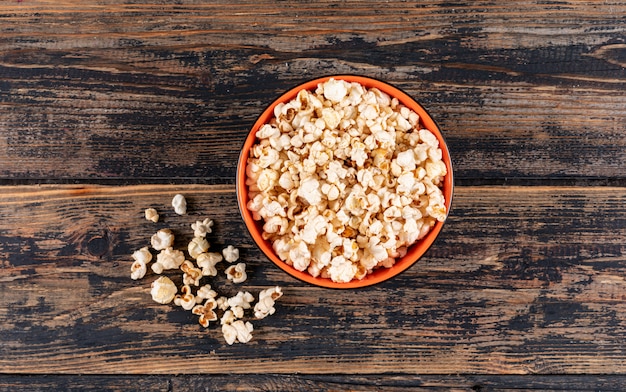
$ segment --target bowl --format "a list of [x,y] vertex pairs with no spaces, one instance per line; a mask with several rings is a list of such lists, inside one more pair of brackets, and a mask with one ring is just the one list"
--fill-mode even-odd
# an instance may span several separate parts
[[420,117],[420,125],[435,135],[439,142],[439,147],[442,151],[442,159],[446,166],[447,172],[441,188],[445,199],[446,217],[450,210],[453,191],[453,174],[450,156],[447,145],[437,124],[422,106],[403,91],[389,84],[373,78],[353,75],[332,75],[311,80],[289,90],[280,96],[265,109],[254,123],[243,145],[239,158],[236,177],[236,190],[239,209],[246,227],[257,246],[275,265],[293,277],[310,284],[326,288],[349,289],[370,286],[391,279],[415,264],[427,251],[435,241],[441,231],[445,221],[437,221],[427,235],[409,247],[406,254],[400,258],[389,268],[382,267],[376,269],[362,279],[354,279],[346,283],[335,282],[328,278],[314,277],[306,271],[299,271],[279,258],[273,249],[272,244],[263,238],[262,222],[254,220],[252,214],[247,207],[249,199],[246,183],[246,169],[247,161],[251,148],[257,143],[256,132],[274,117],[274,108],[280,103],[286,103],[295,98],[300,90],[305,89],[313,92],[319,84],[332,79],[358,83],[369,89],[376,88],[393,98],[397,98],[401,104],[416,112]]

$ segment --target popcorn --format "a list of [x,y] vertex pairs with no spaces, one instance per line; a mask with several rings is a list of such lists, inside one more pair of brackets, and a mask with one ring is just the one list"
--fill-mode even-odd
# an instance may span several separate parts
[[192,230],[194,230],[194,237],[206,237],[206,235],[212,232],[212,228],[214,224],[213,220],[207,218],[202,221],[197,221],[193,224],[191,226]]
[[146,263],[140,260],[135,260],[131,266],[131,279],[136,280],[140,279],[144,277],[147,271],[147,268]]
[[203,237],[198,236],[193,238],[188,245],[188,253],[193,259],[197,259],[200,254],[207,252],[210,246],[209,242]]
[[259,299],[257,303],[254,307],[254,313],[256,318],[261,319],[266,317],[275,313],[274,305],[276,300],[282,296],[282,291],[279,286],[275,287],[264,290],[259,293]]
[[175,213],[179,215],[183,215],[186,214],[187,208],[187,204],[186,200],[184,196],[180,194],[176,194],[173,198],[171,203],[173,208],[174,208]]
[[148,248],[149,247],[144,247],[132,253],[132,257],[135,261],[143,263],[147,265],[152,259],[152,255]]
[[159,276],[151,285],[151,295],[153,300],[161,304],[167,304],[171,302],[175,297],[178,290],[176,286],[171,279],[165,276]]
[[154,222],[154,223],[158,222],[159,218],[159,215],[155,208],[147,208],[144,213],[146,220],[148,220]]
[[151,238],[151,243],[152,247],[156,250],[162,250],[173,246],[174,236],[171,230],[167,229],[161,229],[155,233]]
[[232,245],[228,245],[222,252],[224,258],[227,262],[232,263],[238,260],[239,256],[239,250],[233,246]]
[[181,293],[174,296],[174,304],[181,307],[186,310],[192,310],[194,306],[198,303],[198,298],[193,294],[191,289],[189,285],[184,285],[181,289]]
[[237,318],[232,310],[226,310],[220,320],[220,324],[223,325],[228,324],[232,324],[235,320],[236,322]]
[[[264,238],[270,241],[278,256],[297,270],[343,282],[362,278],[377,268],[388,268],[414,243],[425,236],[437,221],[446,220],[447,212],[441,186],[447,171],[437,137],[429,130],[420,128],[419,115],[376,88],[368,89],[358,83],[332,79],[318,85],[315,91],[301,90],[292,101],[277,105],[272,119],[257,131],[258,143],[250,149],[246,171],[250,199],[247,206],[254,219],[262,221]],[[268,307],[261,310],[259,314],[269,311]]]
[[238,284],[243,282],[247,279],[247,275],[245,269],[247,264],[243,263],[237,263],[239,264],[229,266],[225,271],[228,280],[232,281],[233,283]]
[[[255,297],[247,291],[241,291],[232,297],[219,296],[218,292],[212,288],[210,284],[202,281],[204,276],[217,276],[216,264],[225,259],[231,264],[239,259],[239,250],[230,244],[220,252],[208,252],[209,246],[206,235],[212,232],[213,220],[205,219],[191,224],[194,235],[187,248],[189,255],[197,261],[186,260],[183,252],[173,248],[174,236],[170,229],[161,229],[151,237],[151,244],[154,249],[160,251],[151,267],[155,273],[160,274],[166,270],[178,269],[182,274],[182,285],[179,292],[176,284],[167,276],[161,276],[152,282],[150,292],[154,301],[163,304],[173,303],[198,316],[198,323],[206,328],[213,322],[219,320],[226,343],[230,345],[236,342],[247,343],[252,339],[253,326],[249,321],[245,321],[247,311],[251,313]],[[291,195],[284,193],[275,200],[270,200],[262,197],[254,200],[276,219],[277,232],[286,232],[288,226],[286,209]],[[265,317],[275,312],[274,301],[283,294],[279,286],[262,291],[259,295],[259,304],[255,305],[254,313]],[[131,279],[135,280],[143,278],[147,271],[147,265],[154,257],[147,246],[135,251],[132,255]],[[242,283],[247,279],[246,264],[241,262],[230,266],[225,271],[227,278],[235,283]],[[153,217],[152,212],[146,209],[146,217]],[[251,165],[251,174],[255,165]],[[220,319],[218,312],[223,312]]]
[[251,302],[254,301],[254,297],[251,293],[239,291],[234,297],[228,298],[228,306],[232,308],[238,306],[242,307],[243,309],[247,309],[251,308]]
[[249,322],[245,322],[241,320],[237,320],[230,324],[226,324],[222,325],[222,331],[225,339],[228,344],[231,345],[236,342],[243,343],[249,342],[252,338],[251,332],[253,331],[253,325]]
[[[200,299],[200,300],[205,299],[215,299],[218,297],[218,293],[214,290],[212,288],[210,284],[206,284],[199,288],[196,293],[196,297]],[[217,307],[217,303],[216,301],[216,305]]]
[[162,250],[157,256],[156,262],[152,264],[151,268],[155,273],[160,274],[165,270],[176,269],[180,267],[185,260],[185,255],[180,251],[169,247]]
[[183,271],[183,284],[188,285],[199,286],[202,276],[202,269],[196,268],[192,262],[186,259],[181,265],[180,269]]
[[357,271],[357,266],[350,261],[346,259],[343,255],[339,255],[332,259],[330,267],[328,268],[328,272],[332,280],[336,282],[348,282],[352,280],[355,276]]
[[202,253],[198,255],[196,260],[198,267],[202,268],[202,276],[216,276],[217,274],[216,264],[222,261],[224,257],[220,253],[214,252],[209,252],[207,253]]
[[206,300],[204,304],[200,305],[195,305],[191,310],[193,314],[199,315],[199,324],[206,328],[209,326],[210,321],[217,321],[218,317],[214,310],[217,305],[215,299],[211,298]]

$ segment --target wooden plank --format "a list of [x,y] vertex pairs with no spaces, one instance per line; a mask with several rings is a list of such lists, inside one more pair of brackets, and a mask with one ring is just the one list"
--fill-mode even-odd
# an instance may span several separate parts
[[62,391],[117,391],[121,392],[128,391],[157,391],[166,392],[173,391],[171,388],[171,378],[162,376],[122,376],[118,375],[110,376],[106,375],[90,376],[62,375],[63,376],[49,375],[20,376],[10,375],[0,375],[0,391],[12,392],[27,391],[31,392]]
[[405,391],[409,388],[413,391],[477,391],[481,392],[498,391],[565,391],[569,392],[592,391],[621,392],[626,386],[626,377],[610,375],[598,376],[560,376],[556,375],[512,376],[460,375],[449,376],[390,375],[364,375],[360,376],[342,375],[321,375],[249,374],[244,377],[234,377],[230,375],[217,375],[199,376],[193,375],[165,376],[93,375],[77,377],[73,375],[0,376],[0,391],[27,391],[31,392],[48,391],[52,388],[59,390],[74,390],[89,391],[93,390],[122,391],[132,390],[173,392],[195,390],[223,391],[230,390],[261,391],[273,390],[306,392],[323,390],[327,391],[348,390],[356,392],[363,391]]
[[355,73],[381,78],[401,87],[425,105],[445,131],[459,179],[556,178],[612,178],[623,184],[626,155],[626,79],[622,19],[626,6],[621,2],[592,3],[575,1],[552,3],[519,1],[496,4],[492,2],[448,3],[440,1],[378,5],[374,2],[290,4],[268,2],[228,5],[200,2],[188,4],[124,4],[116,2],[25,1],[0,3],[0,179],[7,183],[19,181],[91,181],[115,179],[122,181],[165,182],[174,177],[196,183],[233,183],[236,162],[242,141],[256,116],[281,92],[310,78],[331,73]]
[[[423,260],[392,281],[362,290],[340,291],[309,287],[284,275],[256,250],[239,220],[233,186],[184,186],[148,185],[120,187],[90,186],[4,186],[0,195],[0,266],[0,373],[58,374],[223,374],[242,373],[357,374],[620,374],[625,372],[626,290],[624,257],[626,240],[626,189],[601,187],[457,187],[451,215],[439,239]],[[138,283],[129,279],[130,252],[146,244],[157,227],[169,227],[179,234],[179,246],[190,237],[190,221],[210,215],[217,223],[211,240],[216,248],[231,243],[239,246],[250,273],[244,288],[254,293],[273,284],[285,288],[274,316],[255,322],[254,338],[249,344],[225,345],[218,327],[201,328],[189,312],[152,302],[148,293],[153,274]],[[189,199],[189,216],[178,217],[168,208],[172,195],[182,191]],[[164,214],[161,223],[147,222],[142,215],[145,207],[156,207]],[[218,291],[230,296],[242,288],[218,279],[213,282]]]

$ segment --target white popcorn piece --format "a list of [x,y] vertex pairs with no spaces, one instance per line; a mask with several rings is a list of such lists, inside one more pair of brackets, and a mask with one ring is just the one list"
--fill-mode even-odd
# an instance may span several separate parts
[[175,238],[173,232],[169,229],[159,229],[151,238],[151,246],[156,250],[162,250],[173,246],[174,240]]
[[231,308],[239,306],[244,309],[250,309],[252,304],[250,303],[254,301],[254,297],[251,293],[239,291],[235,296],[228,298],[227,302],[229,307]]
[[180,306],[186,310],[192,310],[198,303],[198,298],[193,294],[191,289],[189,285],[184,285],[181,289],[180,294],[175,295],[173,300],[175,305]]
[[147,267],[144,261],[136,260],[132,263],[131,268],[131,279],[135,280],[142,279],[145,275],[147,271]]
[[207,252],[210,247],[209,242],[203,237],[199,236],[193,238],[188,245],[188,253],[193,259],[197,259],[200,254]]
[[176,295],[178,290],[176,286],[171,279],[165,276],[161,276],[151,283],[151,295],[153,300],[161,304],[166,304],[170,303],[174,299]]
[[179,215],[183,215],[186,214],[187,210],[187,203],[185,197],[181,194],[176,194],[173,198],[171,203],[173,208],[174,208],[175,213]]
[[335,257],[331,260],[331,264],[328,271],[332,280],[336,282],[343,282],[343,283],[351,281],[357,273],[357,267],[350,261],[341,255]]
[[230,309],[225,311],[220,320],[220,325],[231,324],[238,319],[237,318],[232,310],[231,311]]
[[223,296],[216,298],[216,300],[218,309],[225,311],[230,308],[229,307],[228,298]]
[[152,208],[148,208],[146,209],[145,209],[144,213],[146,220],[153,221],[151,222],[157,223],[159,219],[159,215],[156,209]]
[[325,98],[335,103],[340,103],[346,95],[348,93],[347,84],[349,84],[344,81],[340,80],[331,79],[323,85],[323,94]]
[[235,306],[230,308],[236,318],[243,318],[244,316],[245,311],[244,310],[241,306]]
[[227,247],[223,249],[222,253],[224,258],[227,262],[232,263],[238,260],[239,258],[239,249],[238,249],[231,245],[228,245]]
[[152,264],[151,268],[155,273],[160,274],[165,270],[176,269],[180,267],[185,260],[185,255],[180,251],[169,247],[162,250],[157,256],[156,262]]
[[191,225],[192,230],[194,230],[194,237],[206,237],[207,234],[212,233],[212,228],[214,224],[213,220],[207,218],[202,221],[197,221]]
[[198,266],[202,269],[202,274],[205,276],[216,276],[217,274],[216,264],[223,260],[222,254],[215,252],[210,252],[206,253],[202,253],[197,256],[196,262]]
[[199,324],[206,328],[208,327],[211,321],[218,321],[218,315],[214,310],[217,306],[215,299],[209,298],[202,304],[195,305],[191,310],[193,314],[199,315]]
[[226,324],[222,325],[222,331],[226,342],[230,345],[234,344],[235,342],[244,343],[249,342],[252,338],[253,325],[249,322],[245,322],[241,320],[236,320],[230,324]]
[[140,262],[141,262],[147,265],[152,259],[152,254],[149,250],[148,247],[144,247],[140,249],[133,252],[132,257],[135,261]]
[[202,275],[203,277],[202,270],[198,268],[189,260],[185,260],[181,265],[180,268],[183,272],[183,284],[188,285],[199,286]]
[[[218,294],[215,290],[214,291],[209,283],[198,288],[197,292],[196,293],[196,297],[200,299],[200,300],[211,299],[217,299],[218,295]],[[217,307],[217,303],[216,301],[216,305]]]
[[229,266],[225,271],[228,280],[229,280],[236,284],[243,283],[247,278],[247,274],[245,270],[246,266],[246,263],[237,263],[239,264]]
[[275,301],[283,295],[282,291],[280,287],[276,286],[262,291],[259,294],[259,298],[258,302],[254,305],[254,313],[256,318],[262,319],[270,315],[274,314],[276,310],[274,307]]

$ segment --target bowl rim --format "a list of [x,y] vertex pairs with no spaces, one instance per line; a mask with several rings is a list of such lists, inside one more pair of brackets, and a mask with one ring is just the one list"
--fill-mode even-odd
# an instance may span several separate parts
[[[272,101],[261,113],[249,129],[242,146],[238,159],[235,183],[238,207],[245,226],[254,243],[271,262],[289,275],[301,281],[320,287],[335,289],[351,289],[369,287],[386,281],[407,270],[424,256],[437,239],[450,213],[454,191],[454,178],[451,158],[446,141],[440,127],[421,104],[401,89],[389,83],[372,77],[350,74],[334,74],[311,79],[289,89],[284,92]],[[437,222],[425,237],[410,246],[407,253],[404,257],[397,259],[395,264],[390,268],[380,268],[360,279],[354,279],[346,283],[335,282],[328,278],[314,277],[306,271],[299,271],[281,260],[274,251],[270,243],[261,237],[262,227],[261,221],[253,221],[251,212],[247,209],[248,195],[247,188],[245,184],[247,160],[249,155],[249,151],[256,141],[256,133],[261,126],[269,121],[274,115],[274,108],[281,102],[287,102],[296,97],[298,92],[304,89],[314,91],[320,83],[323,83],[331,79],[342,80],[359,83],[368,89],[377,88],[411,109],[419,115],[421,126],[429,130],[437,137],[447,171],[443,185],[446,209],[446,219]]]

